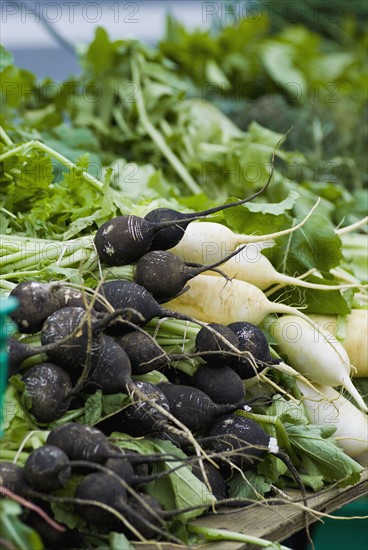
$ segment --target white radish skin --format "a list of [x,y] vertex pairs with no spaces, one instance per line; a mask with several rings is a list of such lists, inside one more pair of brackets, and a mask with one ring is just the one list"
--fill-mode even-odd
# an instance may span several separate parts
[[[338,290],[346,288],[361,286],[358,284],[336,285],[329,285],[313,283],[279,273],[275,269],[272,264],[261,252],[260,244],[265,248],[266,243],[257,244],[251,244],[244,249],[239,251],[239,253],[221,265],[220,270],[231,278],[236,278],[252,284],[258,287],[259,289],[264,290],[274,284],[280,283],[283,285],[290,285],[319,290]],[[207,273],[214,276],[222,276],[218,273],[212,271]]]
[[[352,373],[352,377],[368,377],[368,309],[354,309],[347,316],[346,321],[344,338],[340,341],[347,353],[353,366]],[[340,337],[338,333],[338,317],[333,315],[322,315],[314,314],[309,317],[318,324],[318,326],[332,334],[336,339]]]
[[201,321],[209,323],[215,322],[223,324],[227,324],[238,321],[246,321],[256,325],[260,323],[267,314],[274,313],[291,313],[307,319],[305,315],[294,308],[283,304],[269,301],[260,289],[253,285],[236,279],[226,281],[222,278],[201,274],[192,279],[188,284],[188,290],[164,305],[169,309],[183,313]]
[[301,222],[290,228],[267,235],[248,235],[235,233],[225,226],[221,224],[212,222],[193,222],[189,224],[181,241],[174,247],[170,251],[178,256],[186,262],[194,262],[203,264],[212,263],[223,260],[240,245],[251,243],[265,243],[264,246],[271,246],[274,244],[271,239],[290,234],[302,227],[308,220],[318,206],[320,199],[319,199],[307,215]]
[[365,464],[368,458],[368,417],[353,404],[342,395],[334,389],[328,386],[315,385],[315,389],[306,384],[301,381],[297,380],[297,384],[304,397],[303,402],[312,423],[336,427],[336,431],[333,435],[337,443],[350,457],[354,458],[359,457]]
[[249,243],[258,243],[258,248],[270,247],[275,244],[271,237],[266,235],[265,236],[245,235],[232,232],[229,228],[219,223],[209,222],[193,222],[189,224],[181,241],[173,248],[169,251],[180,257],[183,261],[188,262],[199,263],[204,265],[223,260],[240,246]]
[[270,326],[271,334],[277,343],[280,353],[287,355],[287,363],[309,380],[318,384],[335,387],[340,385],[347,390],[356,401],[361,409],[368,413],[368,409],[358,391],[353,384],[350,377],[351,367],[349,356],[343,346],[332,338],[330,333],[311,325],[307,320],[295,315],[286,315],[273,321]]

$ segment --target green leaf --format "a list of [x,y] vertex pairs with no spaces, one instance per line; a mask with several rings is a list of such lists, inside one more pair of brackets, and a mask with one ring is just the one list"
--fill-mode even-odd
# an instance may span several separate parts
[[292,445],[300,452],[305,453],[314,463],[318,468],[319,474],[323,476],[327,482],[338,481],[340,486],[344,487],[355,484],[359,481],[363,467],[343,452],[337,445],[331,437],[326,438],[327,433],[323,434],[320,427],[315,425],[287,425],[286,423],[285,427]]
[[32,550],[43,550],[44,546],[39,535],[35,530],[24,523],[21,518],[23,511],[22,507],[17,503],[11,500],[1,499],[0,502],[0,526],[1,538],[7,542],[12,548],[16,548],[18,550],[28,550],[32,547]]
[[236,498],[240,500],[260,500],[271,490],[272,482],[266,477],[257,473],[257,472],[249,470],[241,474],[237,472],[233,475],[228,483],[229,491],[229,498]]
[[13,64],[13,60],[14,60],[13,54],[9,51],[2,45],[0,45],[0,72],[1,72],[7,67]]

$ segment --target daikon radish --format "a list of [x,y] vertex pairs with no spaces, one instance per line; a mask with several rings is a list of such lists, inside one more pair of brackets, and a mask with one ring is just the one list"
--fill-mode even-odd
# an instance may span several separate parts
[[316,326],[312,326],[309,321],[296,315],[285,315],[273,321],[269,326],[272,336],[277,343],[279,352],[287,355],[287,363],[299,372],[309,380],[318,384],[335,387],[340,385],[349,392],[363,411],[368,412],[368,408],[351,380],[351,365],[349,356],[343,346],[337,341],[331,342],[331,334]]
[[339,333],[339,326],[338,317],[333,315],[310,315],[310,318],[317,323],[319,327],[331,333],[335,339],[339,340],[347,352],[351,362],[354,367],[352,374],[353,377],[368,377],[368,309],[354,309],[346,316],[346,323],[343,327],[342,334]]
[[256,325],[260,323],[267,314],[274,313],[288,313],[308,319],[305,315],[294,308],[280,303],[269,301],[260,289],[246,282],[234,279],[229,281],[224,281],[224,279],[201,274],[191,280],[185,292],[165,305],[172,310],[183,313],[201,321],[210,323],[215,322],[223,324],[228,324],[238,321],[246,321]]
[[222,224],[211,222],[190,223],[186,229],[185,233],[181,241],[174,247],[170,251],[177,255],[184,261],[205,264],[212,263],[223,260],[240,245],[250,243],[264,243],[260,246],[267,247],[273,246],[273,239],[292,233],[302,227],[308,220],[318,206],[320,199],[319,199],[310,211],[302,221],[294,226],[268,235],[248,235],[235,233]]
[[[250,244],[241,250],[239,249],[239,253],[221,265],[221,271],[230,277],[245,281],[254,285],[263,290],[274,284],[280,283],[283,285],[290,285],[319,290],[338,290],[353,287],[360,287],[360,284],[346,284],[330,285],[313,283],[277,272],[270,261],[260,251],[267,246],[267,242],[259,243]],[[220,274],[210,270],[207,274],[215,276],[221,276]]]
[[[334,389],[328,386],[315,385],[315,389],[297,379],[297,384],[304,397],[303,402],[306,408],[309,418],[312,423],[336,427],[336,431],[333,435],[337,443],[350,457],[354,458],[359,457],[366,462],[368,455],[368,417],[351,402]],[[322,393],[326,398],[321,395]]]

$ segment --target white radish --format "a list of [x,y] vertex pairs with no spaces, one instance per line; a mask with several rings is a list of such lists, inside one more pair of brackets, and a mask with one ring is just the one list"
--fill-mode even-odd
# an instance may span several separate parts
[[223,260],[240,245],[251,243],[263,243],[262,247],[272,247],[274,243],[272,239],[292,233],[300,228],[305,224],[319,204],[319,198],[315,205],[301,222],[290,228],[267,235],[248,235],[235,233],[225,226],[221,224],[212,222],[193,222],[189,224],[181,241],[174,247],[170,251],[178,256],[186,262],[192,262],[204,264],[217,262]]
[[[266,247],[267,243],[255,243],[249,245],[242,249],[239,248],[239,253],[221,265],[221,271],[230,277],[245,281],[254,285],[263,290],[274,284],[279,283],[283,286],[290,285],[319,290],[340,290],[346,288],[362,286],[360,284],[332,285],[313,283],[277,272],[270,261],[261,253],[261,249]],[[221,276],[221,274],[210,270],[208,274],[214,276]]]
[[352,374],[353,377],[368,377],[368,309],[353,309],[346,317],[346,323],[342,325],[342,330],[340,331],[339,321],[338,316],[316,314],[310,315],[311,319],[318,324],[318,326],[332,334],[335,338],[339,340],[347,352],[351,362],[354,367]]
[[333,426],[337,429],[333,435],[337,443],[352,459],[358,457],[366,463],[368,456],[368,417],[351,402],[334,389],[328,386],[315,385],[315,389],[299,380],[297,380],[297,384],[304,397],[303,402],[310,420],[312,423]]
[[280,303],[269,301],[261,290],[251,284],[235,279],[226,281],[222,278],[201,274],[192,279],[188,285],[188,290],[166,304],[167,308],[186,314],[196,319],[209,323],[214,322],[227,324],[238,321],[246,321],[256,325],[260,323],[267,314],[274,313],[290,313],[308,319],[305,315],[294,308]]
[[309,380],[318,384],[335,387],[340,385],[349,392],[363,411],[368,412],[368,408],[350,378],[351,370],[350,358],[344,348],[329,332],[312,325],[310,320],[296,315],[285,315],[273,321],[269,326],[272,336],[277,343],[279,352],[287,355],[287,363],[299,372]]

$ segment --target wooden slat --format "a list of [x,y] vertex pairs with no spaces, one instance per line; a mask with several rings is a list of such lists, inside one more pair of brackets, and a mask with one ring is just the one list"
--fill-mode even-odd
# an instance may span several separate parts
[[[305,522],[304,512],[293,504],[273,505],[255,504],[240,511],[234,511],[223,513],[207,515],[191,522],[195,525],[226,529],[273,541],[281,541],[304,528]],[[307,498],[308,506],[314,510],[325,513],[332,513],[349,503],[362,497],[368,495],[368,466],[366,467],[358,483],[343,489],[333,487],[318,493],[309,493]],[[202,544],[195,549],[220,550],[259,550],[259,546],[229,541],[223,541]],[[155,544],[135,544],[136,550],[182,550],[189,547],[165,543]],[[301,494],[295,490],[291,490],[286,494],[296,497]],[[317,518],[309,516],[311,525]],[[367,466],[367,461],[363,464]]]

